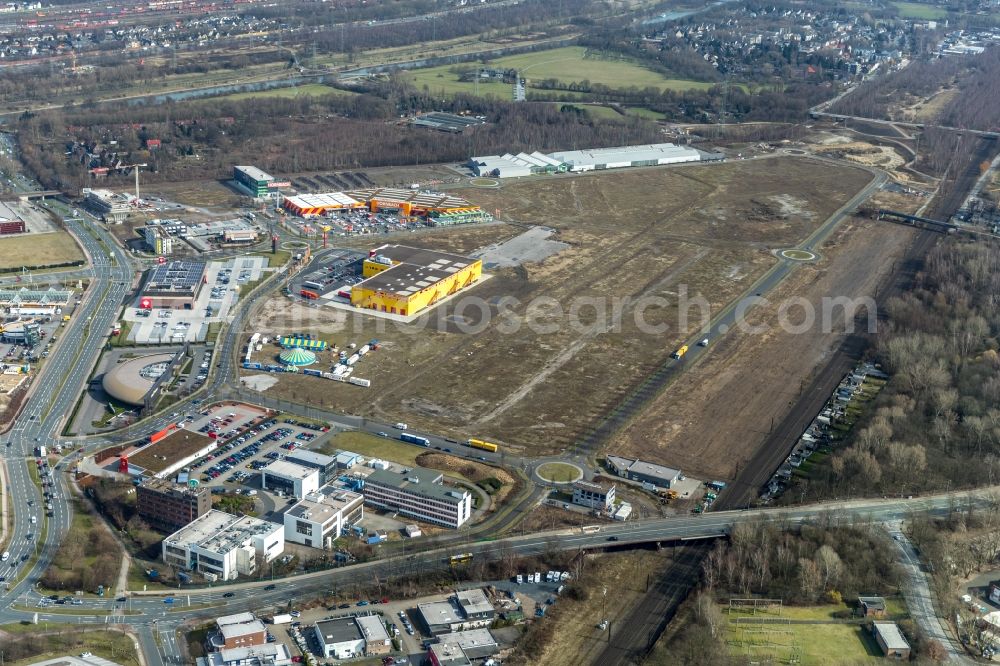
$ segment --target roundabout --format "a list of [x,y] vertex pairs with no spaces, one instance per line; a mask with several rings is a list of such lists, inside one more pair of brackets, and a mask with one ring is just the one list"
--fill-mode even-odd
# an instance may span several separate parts
[[535,468],[535,475],[540,479],[548,483],[561,484],[567,484],[572,483],[583,478],[584,473],[582,469],[574,464],[563,462],[545,462]]
[[782,250],[778,253],[780,257],[793,261],[805,262],[814,261],[818,256],[814,253],[809,251],[797,249],[785,249],[787,250]]
[[498,179],[479,177],[469,179],[469,182],[472,186],[484,188],[500,188],[500,182]]

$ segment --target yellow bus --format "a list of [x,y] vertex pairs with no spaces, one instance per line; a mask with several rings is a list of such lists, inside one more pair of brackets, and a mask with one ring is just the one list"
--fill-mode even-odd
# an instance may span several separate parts
[[449,561],[450,565],[463,564],[470,562],[473,558],[473,553],[468,552],[466,553],[462,553],[450,556]]
[[492,443],[477,439],[468,439],[467,445],[473,448],[481,449],[493,452],[495,452],[498,450],[498,446]]

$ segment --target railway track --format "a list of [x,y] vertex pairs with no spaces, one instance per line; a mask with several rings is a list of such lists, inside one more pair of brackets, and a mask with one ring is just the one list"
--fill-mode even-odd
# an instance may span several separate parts
[[688,595],[700,578],[701,562],[715,541],[703,541],[676,547],[674,560],[664,574],[657,579],[641,600],[624,619],[611,626],[611,639],[591,663],[603,665],[638,664],[643,660],[674,616],[681,603]]

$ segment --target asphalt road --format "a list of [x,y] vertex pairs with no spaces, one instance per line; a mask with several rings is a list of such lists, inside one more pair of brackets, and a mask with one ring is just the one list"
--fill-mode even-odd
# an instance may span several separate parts
[[[29,516],[43,517],[40,493],[28,474],[33,446],[58,440],[63,417],[70,413],[131,284],[134,272],[129,258],[100,225],[69,218],[66,226],[76,234],[92,259],[93,280],[86,297],[35,381],[34,390],[9,437],[10,447],[0,447],[12,490],[13,529],[10,542],[11,563],[27,555],[30,568],[0,598],[0,623],[28,619],[34,611],[16,610],[11,604],[24,604],[44,614],[32,585],[48,565],[72,519],[68,488],[61,472],[71,469],[75,454],[60,463],[54,476],[55,509],[43,541],[26,536],[35,529]],[[185,619],[287,604],[289,599],[327,590],[330,585],[443,568],[461,540],[479,537],[466,531],[429,544],[450,544],[420,553],[391,552],[378,561],[304,575],[276,583],[275,590],[265,590],[266,581],[183,591],[174,603],[164,603],[164,595],[132,594],[124,609],[112,599],[88,599],[70,608],[80,615],[51,614],[46,619],[59,622],[100,622],[112,614],[115,621],[135,627],[149,666],[158,666],[177,653],[173,630]],[[792,510],[776,509],[683,516],[606,526],[593,534],[570,530],[463,543],[461,549],[487,558],[502,547],[521,554],[539,554],[551,549],[573,550],[658,541],[711,538],[726,534],[735,522],[777,515],[795,523],[830,510],[847,510],[864,519],[897,520],[916,508],[946,508],[950,502],[941,498],[908,502],[843,503]],[[283,281],[277,277],[245,299],[215,350],[213,372],[206,387],[196,395],[213,397],[247,395],[230,389],[236,382],[236,353],[243,342],[239,334],[258,307]],[[337,424],[370,432],[396,433],[390,425],[276,401],[253,394],[254,401],[302,416],[316,416]],[[881,185],[885,175],[880,175],[802,244],[802,250],[815,247],[855,205]],[[524,466],[531,462],[471,449],[426,433],[431,447],[450,448],[454,454]],[[496,525],[490,525],[493,536],[534,506],[546,489],[537,485]],[[792,262],[782,261],[753,288],[762,295],[778,284],[795,266]],[[740,305],[733,306],[716,319],[707,333],[710,339],[723,335],[737,322]],[[73,441],[89,450],[125,438],[125,434],[109,437],[79,438]],[[680,597],[680,577],[658,582],[663,598]],[[632,626],[622,628],[615,649],[625,650],[641,631]],[[142,422],[143,432],[152,432],[170,423],[170,417],[161,415]],[[682,362],[668,364],[674,373],[706,350],[693,346]],[[253,590],[232,600],[221,596],[228,590]],[[185,412],[193,396],[169,409]],[[68,214],[68,207],[51,203],[52,209]],[[697,546],[680,559],[696,559]]]
[[967,657],[963,648],[955,643],[951,636],[945,630],[935,609],[934,596],[931,591],[927,577],[921,567],[918,554],[916,550],[902,531],[900,521],[890,521],[887,525],[887,530],[896,543],[900,556],[899,560],[905,572],[905,582],[903,593],[908,607],[913,618],[927,636],[932,640],[937,640],[947,652],[949,661],[960,663],[974,663]]

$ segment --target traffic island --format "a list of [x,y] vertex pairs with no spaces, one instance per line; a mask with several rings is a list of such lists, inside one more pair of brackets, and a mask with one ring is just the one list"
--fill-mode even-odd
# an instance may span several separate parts
[[535,473],[541,480],[551,483],[558,484],[567,484],[572,483],[583,478],[583,470],[579,467],[573,464],[562,462],[546,462],[536,468]]

